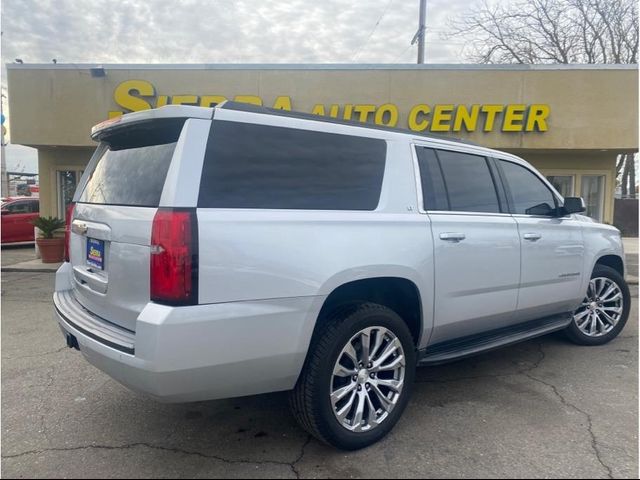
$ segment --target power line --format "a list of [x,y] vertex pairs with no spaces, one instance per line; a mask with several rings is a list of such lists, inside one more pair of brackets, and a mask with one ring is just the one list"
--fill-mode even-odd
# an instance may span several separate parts
[[390,7],[393,2],[393,0],[389,0],[388,4],[384,11],[379,18],[372,29],[364,43],[356,52],[352,58],[352,61],[356,61],[355,60],[358,56],[363,48],[365,47],[380,23],[388,11]]
[[417,45],[414,44],[409,44],[402,52],[402,53],[395,58],[394,61],[395,62],[405,55],[408,50],[413,47]]

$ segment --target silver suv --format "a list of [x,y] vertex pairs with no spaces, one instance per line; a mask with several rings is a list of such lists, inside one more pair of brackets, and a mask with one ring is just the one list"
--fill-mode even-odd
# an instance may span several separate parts
[[95,126],[91,137],[100,142],[76,192],[68,220],[68,258],[57,273],[54,298],[56,317],[70,347],[78,348],[89,362],[130,388],[166,402],[188,402],[290,390],[292,410],[302,426],[322,441],[344,449],[358,449],[377,441],[392,429],[409,401],[416,366],[446,362],[560,330],[578,345],[601,345],[617,337],[627,321],[631,301],[624,277],[624,257],[619,231],[578,214],[585,210],[581,198],[562,198],[542,175],[520,158],[465,142],[229,102],[212,109],[176,105],[127,115]]

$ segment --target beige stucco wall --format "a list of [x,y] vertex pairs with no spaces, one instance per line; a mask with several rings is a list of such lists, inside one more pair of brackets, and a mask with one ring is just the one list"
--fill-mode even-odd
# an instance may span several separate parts
[[458,132],[452,135],[466,138],[483,145],[513,152],[528,160],[547,175],[575,175],[575,194],[580,195],[582,175],[606,175],[604,221],[612,222],[616,153],[638,150],[638,71],[634,66],[550,66],[448,67],[330,66],[285,67],[277,66],[252,67],[206,66],[171,67],[163,66],[105,66],[105,77],[93,77],[88,66],[48,65],[8,65],[10,142],[34,146],[39,149],[39,168],[43,214],[57,216],[56,170],[82,169],[90,157],[93,144],[89,137],[91,126],[106,119],[111,111],[127,111],[114,100],[114,91],[125,82],[139,80],[152,87],[153,92],[129,92],[129,96],[139,97],[153,107],[159,102],[173,103],[182,95],[195,95],[198,103],[208,94],[234,99],[238,96],[258,96],[265,106],[272,106],[278,97],[288,96],[293,110],[309,112],[317,105],[339,104],[342,110],[346,104],[396,105],[399,111],[398,126],[405,128],[411,111],[416,105],[539,104],[548,106],[547,131],[501,132],[502,115],[497,118],[493,131]]
[[541,104],[550,106],[547,132],[504,133],[498,128],[488,133],[481,131],[455,134],[488,146],[507,149],[597,149],[636,150],[638,145],[637,90],[638,73],[635,68],[538,67],[530,69],[524,67],[474,68],[455,67],[390,69],[382,67],[359,68],[278,68],[208,69],[204,67],[170,68],[166,67],[138,68],[123,66],[105,66],[106,77],[93,78],[88,67],[8,65],[8,75],[11,142],[29,145],[90,145],[89,132],[91,126],[107,118],[110,111],[122,110],[114,101],[114,90],[125,80],[143,80],[153,85],[156,97],[148,99],[153,106],[159,95],[175,96],[180,95],[220,95],[232,99],[239,95],[255,95],[260,97],[266,106],[272,106],[278,96],[289,96],[294,110],[311,112],[315,104],[395,104],[399,110],[399,126],[406,127],[411,108],[417,104],[446,104],[461,105],[484,104]]

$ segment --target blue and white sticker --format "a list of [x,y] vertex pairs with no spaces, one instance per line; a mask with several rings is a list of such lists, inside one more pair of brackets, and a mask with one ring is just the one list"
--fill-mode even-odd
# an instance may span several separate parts
[[100,269],[104,269],[104,241],[90,238],[87,238],[87,264]]

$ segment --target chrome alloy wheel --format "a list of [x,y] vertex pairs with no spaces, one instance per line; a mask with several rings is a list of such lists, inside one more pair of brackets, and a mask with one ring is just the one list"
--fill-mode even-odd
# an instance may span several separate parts
[[609,278],[603,277],[591,279],[586,296],[582,304],[574,314],[574,321],[581,332],[590,337],[597,337],[605,335],[611,331],[618,323],[623,313],[623,305],[624,300],[622,291],[618,284]]
[[379,426],[393,411],[402,393],[405,377],[405,354],[401,343],[394,333],[383,327],[368,327],[355,334],[342,350],[335,364],[330,384],[330,396],[333,412],[339,423],[348,430],[354,432],[367,432]]

